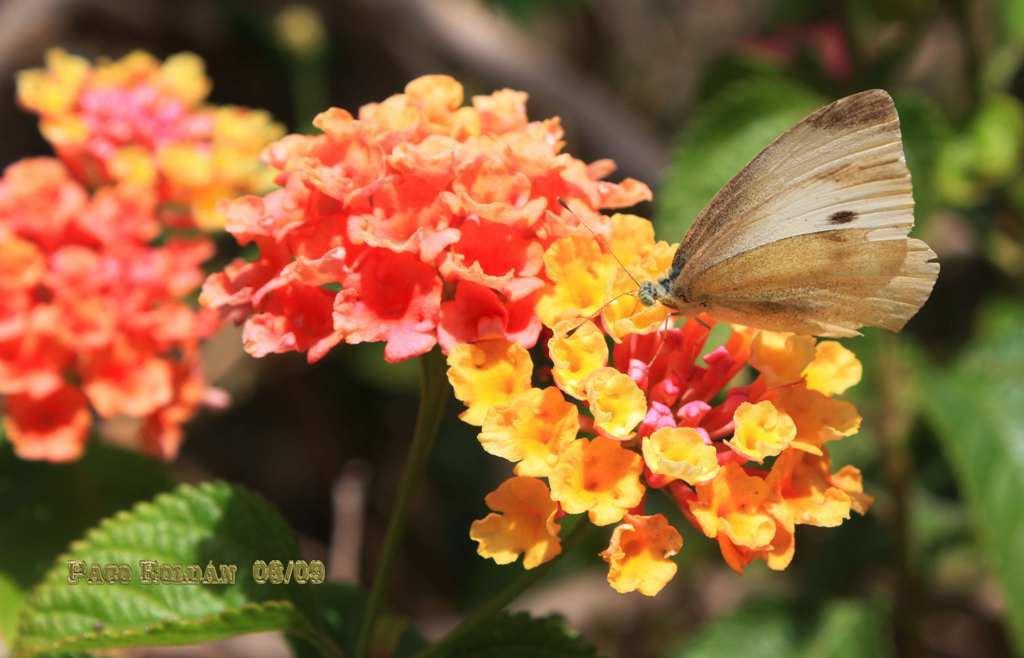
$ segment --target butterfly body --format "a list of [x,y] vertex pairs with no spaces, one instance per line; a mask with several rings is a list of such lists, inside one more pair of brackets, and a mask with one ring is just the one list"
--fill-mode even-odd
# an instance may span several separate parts
[[698,216],[681,241],[669,272],[663,278],[641,284],[638,296],[645,305],[660,303],[684,313],[704,309],[717,319],[767,329],[825,336],[857,336],[860,326],[877,326],[897,331],[914,315],[930,294],[939,270],[934,253],[922,242],[907,235],[914,222],[911,183],[902,148],[898,118],[891,98],[883,90],[871,90],[843,98],[814,112],[768,146],[718,192]]

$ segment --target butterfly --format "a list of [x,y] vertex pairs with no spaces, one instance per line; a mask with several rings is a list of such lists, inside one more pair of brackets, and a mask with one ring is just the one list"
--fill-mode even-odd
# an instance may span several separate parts
[[677,248],[669,273],[657,280],[642,282],[636,294],[644,305],[662,304],[687,315],[706,310],[714,319],[764,329],[822,336],[855,336],[864,325],[899,331],[928,299],[940,269],[934,253],[923,241],[907,237],[914,221],[911,177],[905,161],[897,112],[889,94],[882,90],[870,90],[842,98],[815,111],[772,142],[717,193],[697,217]]

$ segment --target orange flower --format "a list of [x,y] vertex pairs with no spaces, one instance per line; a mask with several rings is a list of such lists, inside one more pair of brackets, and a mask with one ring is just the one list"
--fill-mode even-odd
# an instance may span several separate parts
[[775,534],[775,521],[764,509],[769,489],[763,478],[746,474],[738,465],[730,463],[723,466],[716,477],[711,482],[696,486],[697,498],[690,510],[698,522],[700,529],[709,537],[715,538],[722,532],[736,545],[751,549],[762,549],[769,546]]
[[766,457],[776,456],[784,450],[796,436],[796,427],[792,419],[786,414],[781,412],[768,400],[752,404],[744,401],[734,412],[735,433],[732,439],[726,442],[734,451],[751,460],[761,464]]
[[508,564],[523,556],[524,569],[531,569],[557,556],[561,551],[559,536],[560,527],[556,520],[557,506],[550,498],[547,486],[540,480],[527,477],[513,477],[505,481],[494,491],[485,497],[486,504],[493,512],[482,519],[473,522],[470,531],[470,538],[479,543],[478,552],[482,557],[492,559],[499,564]]
[[92,421],[86,399],[78,389],[65,385],[44,396],[36,398],[28,395],[14,395],[7,399],[4,428],[16,454],[23,459],[64,462],[78,459],[83,453]]
[[560,503],[565,511],[571,514],[587,512],[591,522],[597,525],[608,525],[620,521],[627,511],[640,503],[645,492],[640,480],[643,464],[639,454],[622,447],[618,441],[598,436],[594,440],[578,439],[569,444],[561,453],[549,476],[552,499]]
[[863,515],[873,502],[873,497],[864,494],[860,471],[852,466],[845,466],[835,473],[831,473],[831,461],[828,454],[815,455],[797,450],[788,450],[777,459],[767,480],[773,491],[775,514],[790,524],[805,524],[823,527],[835,527],[850,517],[851,510]]
[[670,558],[678,553],[683,545],[683,537],[670,525],[662,514],[647,516],[629,514],[624,517],[624,522],[614,529],[609,546],[600,555],[609,565],[608,582],[616,591],[623,593],[638,591],[647,596],[653,596],[660,592],[677,571],[677,566]]
[[466,404],[467,408],[459,417],[469,424],[481,426],[491,408],[508,403],[513,397],[530,389],[530,379],[532,371],[532,363],[527,350],[518,344],[499,339],[470,344],[457,344],[448,357],[448,378],[458,399]]
[[796,435],[790,445],[813,454],[822,454],[823,444],[856,434],[860,430],[861,418],[854,406],[846,401],[831,399],[816,391],[809,390],[803,385],[783,387],[773,397],[775,406],[786,414],[791,417],[796,427]]
[[756,333],[751,346],[750,364],[765,377],[768,386],[779,386],[799,381],[805,368],[815,357],[815,339],[811,336],[803,336],[780,332],[761,330]]
[[489,453],[516,462],[515,471],[517,475],[543,477],[548,475],[560,452],[575,438],[579,429],[578,412],[574,405],[566,401],[560,391],[553,386],[544,389],[532,388],[511,398],[507,405],[492,407],[487,413],[479,437],[482,447]]

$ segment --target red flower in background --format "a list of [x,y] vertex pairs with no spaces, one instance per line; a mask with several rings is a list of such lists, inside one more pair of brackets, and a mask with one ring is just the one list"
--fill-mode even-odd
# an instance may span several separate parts
[[192,415],[207,392],[198,363],[198,342],[215,328],[215,318],[186,304],[183,299],[197,288],[202,279],[201,263],[213,253],[209,240],[170,240],[160,247],[148,244],[158,231],[154,199],[148,190],[127,185],[104,187],[91,196],[58,160],[37,157],[10,165],[0,180],[0,355],[0,395],[5,396],[5,430],[17,453],[24,458],[66,461],[81,455],[92,423],[92,411],[102,418],[126,416],[141,420],[139,439],[145,450],[166,458],[174,457],[181,439],[180,425]]
[[543,270],[543,250],[561,236],[586,230],[557,203],[559,197],[575,201],[573,207],[598,232],[609,233],[608,221],[597,209],[629,206],[651,197],[647,186],[629,179],[617,184],[600,180],[615,168],[608,160],[588,165],[562,152],[562,131],[558,119],[528,121],[525,93],[507,90],[473,98],[471,106],[463,106],[463,87],[450,77],[437,75],[414,79],[402,93],[361,108],[356,118],[337,107],[320,114],[314,124],[324,132],[316,136],[289,135],[267,149],[266,159],[278,172],[280,188],[263,197],[246,196],[226,205],[227,228],[242,244],[256,243],[260,255],[251,262],[239,260],[209,278],[203,287],[202,303],[245,323],[245,350],[257,357],[273,352],[302,351],[314,362],[337,343],[386,342],[385,357],[396,362],[428,352],[437,342],[446,350],[456,343],[499,337],[532,347],[541,329],[534,307],[545,281]]

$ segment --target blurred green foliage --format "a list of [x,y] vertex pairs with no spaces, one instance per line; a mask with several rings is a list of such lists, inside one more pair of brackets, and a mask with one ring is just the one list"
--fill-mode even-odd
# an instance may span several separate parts
[[1019,647],[1024,647],[1024,535],[1024,506],[1020,503],[1024,485],[1024,305],[1018,301],[994,303],[979,320],[979,330],[954,364],[941,370],[921,358],[918,364],[918,383],[925,413],[953,467],[968,502],[973,523],[989,565],[999,580],[1006,597],[1008,618]]
[[749,603],[725,617],[711,624],[692,640],[666,653],[664,658],[725,658],[731,656],[756,656],[760,658],[885,658],[894,654],[888,638],[885,604],[879,601],[836,600],[814,609],[796,607],[774,599]]

